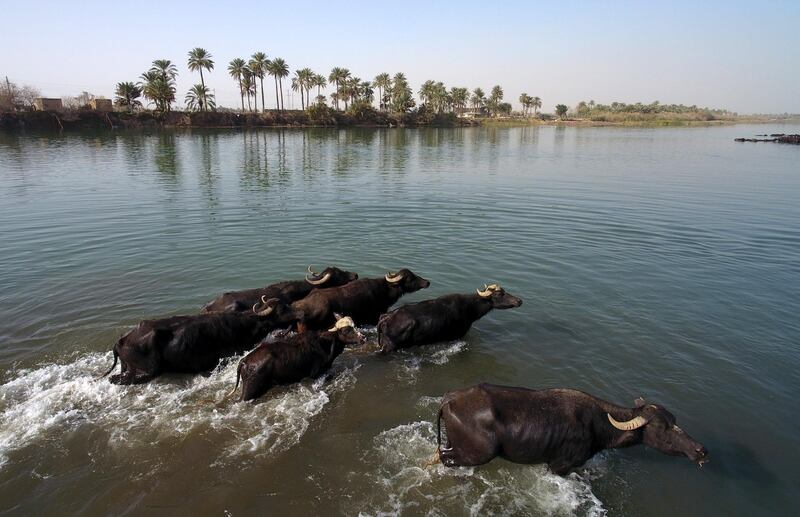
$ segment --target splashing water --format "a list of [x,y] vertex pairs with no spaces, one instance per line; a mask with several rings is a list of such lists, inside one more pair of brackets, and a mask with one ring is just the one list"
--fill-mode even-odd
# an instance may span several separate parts
[[42,441],[56,440],[65,433],[86,424],[107,431],[109,447],[139,448],[166,438],[184,437],[193,432],[212,435],[222,448],[222,458],[243,455],[277,454],[295,445],[307,430],[313,417],[319,414],[334,394],[351,388],[355,383],[358,364],[343,365],[339,362],[326,377],[275,390],[255,403],[239,403],[224,397],[235,381],[237,362],[235,358],[222,364],[207,376],[165,375],[141,386],[119,386],[95,378],[114,360],[110,352],[86,354],[69,364],[50,364],[37,368],[22,370],[0,387],[0,469],[8,462],[10,453]]
[[397,372],[398,379],[411,383],[415,382],[418,373],[424,365],[443,365],[449,362],[452,357],[463,351],[467,348],[467,342],[460,340],[442,344],[430,345],[415,347],[398,351],[397,353],[402,359],[401,365]]
[[432,504],[437,508],[430,515],[466,514],[473,515],[505,515],[520,514],[601,516],[607,513],[601,502],[592,492],[591,481],[603,474],[602,458],[593,460],[581,472],[562,477],[553,474],[544,465],[515,465],[500,461],[476,468],[447,468],[439,463],[425,467],[436,450],[436,432],[434,424],[427,422],[415,422],[386,430],[374,438],[372,450],[362,459],[366,463],[376,462],[369,466],[371,481],[377,485],[376,494],[360,515],[384,516],[415,512],[415,508],[428,507]]

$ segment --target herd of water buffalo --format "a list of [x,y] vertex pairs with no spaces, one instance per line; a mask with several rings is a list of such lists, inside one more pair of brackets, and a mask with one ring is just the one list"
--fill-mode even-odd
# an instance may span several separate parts
[[[242,382],[241,400],[257,399],[274,386],[294,383],[324,374],[347,345],[362,345],[366,341],[356,325],[377,325],[379,353],[390,353],[398,349],[458,339],[466,334],[474,322],[493,310],[519,307],[523,301],[494,283],[472,294],[452,294],[387,310],[404,295],[429,287],[430,282],[405,268],[378,278],[359,279],[358,274],[330,266],[317,274],[310,267],[304,280],[282,282],[255,289],[225,293],[205,305],[199,314],[143,321],[117,341],[113,349],[114,361],[105,378],[121,363],[121,372],[109,378],[115,384],[143,383],[167,372],[198,373],[214,369],[222,358],[252,350],[240,360],[232,396]],[[448,466],[471,466],[483,464],[498,456],[517,463],[547,463],[553,472],[563,475],[578,467],[600,450],[643,444],[670,455],[685,456],[702,466],[707,461],[707,450],[677,426],[673,415],[662,407],[637,399],[633,408],[618,406],[580,391],[568,389],[537,390],[482,384],[444,394],[437,418],[438,449],[434,460]],[[445,425],[445,444],[442,443],[442,420]]]

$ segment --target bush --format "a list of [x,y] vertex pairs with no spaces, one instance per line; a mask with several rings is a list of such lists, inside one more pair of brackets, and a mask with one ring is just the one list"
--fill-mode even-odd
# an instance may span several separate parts
[[356,101],[349,106],[346,112],[347,115],[353,118],[358,122],[375,122],[379,117],[379,112],[369,103],[365,101]]
[[326,105],[318,103],[311,106],[306,112],[309,122],[314,125],[322,125],[326,126],[331,125],[336,125],[337,123],[334,110]]

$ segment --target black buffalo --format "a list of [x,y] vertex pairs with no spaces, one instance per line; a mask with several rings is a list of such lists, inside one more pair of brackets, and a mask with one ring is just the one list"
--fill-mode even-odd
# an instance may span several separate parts
[[366,324],[373,325],[377,323],[380,315],[387,311],[401,296],[429,287],[429,281],[416,275],[408,269],[403,269],[396,273],[390,273],[381,278],[359,279],[342,286],[315,290],[306,297],[292,304],[292,308],[299,322],[298,329],[302,331],[306,329],[316,330],[328,328],[336,321],[335,312],[352,317],[356,324],[362,325]]
[[[444,396],[437,422],[440,461],[447,466],[466,466],[483,464],[498,456],[516,463],[547,463],[555,474],[563,475],[583,464],[600,450],[644,444],[672,456],[685,456],[702,466],[708,459],[707,450],[676,425],[675,417],[664,408],[637,400],[634,409],[621,407],[576,390],[566,389],[533,390],[522,388],[482,384],[466,389],[450,392]],[[445,423],[447,443],[443,448],[441,441],[441,420]]]
[[316,378],[329,369],[334,360],[341,354],[347,344],[361,343],[363,338],[354,327],[353,321],[350,317],[339,318],[334,327],[326,331],[310,331],[281,337],[273,341],[263,343],[243,358],[238,365],[236,383],[229,396],[236,392],[241,377],[242,383],[242,391],[241,400],[250,400],[261,396],[274,386],[296,383],[307,377]]
[[461,338],[467,333],[474,321],[478,320],[493,309],[506,309],[518,307],[522,304],[522,300],[505,292],[499,285],[494,284],[477,290],[477,294],[451,294],[434,299],[405,305],[381,317],[378,326],[378,343],[383,353],[416,345],[422,345]]
[[144,383],[163,373],[171,372],[184,373],[197,373],[213,369],[221,358],[243,352],[251,348],[273,330],[290,327],[295,321],[289,306],[277,299],[265,300],[259,313],[214,313],[184,316],[176,316],[153,320],[145,320],[118,340],[114,347],[114,363],[105,376],[113,371],[119,358],[121,362],[121,373],[111,377],[111,383],[122,384]]
[[310,266],[305,280],[285,281],[259,288],[225,293],[204,305],[202,309],[202,313],[215,312],[248,312],[258,302],[263,298],[269,299],[276,298],[288,304],[303,298],[315,289],[339,286],[357,279],[358,275],[352,272],[342,270],[336,267],[328,267],[319,273],[313,272]]

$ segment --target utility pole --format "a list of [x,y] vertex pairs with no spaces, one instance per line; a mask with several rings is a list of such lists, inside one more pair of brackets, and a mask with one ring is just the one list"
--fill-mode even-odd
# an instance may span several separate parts
[[7,86],[7,92],[9,96],[11,95],[11,91],[10,84],[8,77],[8,76],[5,77]]

